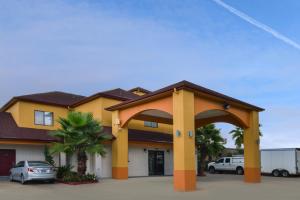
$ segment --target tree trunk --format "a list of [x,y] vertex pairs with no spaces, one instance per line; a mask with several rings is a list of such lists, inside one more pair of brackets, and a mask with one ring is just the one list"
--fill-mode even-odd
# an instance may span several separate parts
[[198,166],[198,176],[205,176],[205,173],[204,173],[206,165],[205,167],[205,160],[207,156],[207,150],[205,146],[201,146],[200,149],[200,166]]
[[87,168],[86,165],[87,160],[87,156],[85,152],[78,151],[77,154],[77,163],[78,161],[77,171],[79,175],[84,175],[85,173]]

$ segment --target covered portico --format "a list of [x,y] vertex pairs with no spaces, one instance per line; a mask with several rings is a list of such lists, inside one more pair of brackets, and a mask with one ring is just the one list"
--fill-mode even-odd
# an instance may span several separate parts
[[242,128],[245,130],[244,139],[245,173],[244,178],[245,182],[257,183],[261,181],[260,166],[259,139],[259,120],[258,113],[263,109],[194,84],[186,81],[184,81],[171,85],[134,100],[127,101],[117,105],[107,108],[107,110],[112,111],[112,132],[115,138],[112,144],[112,175],[114,179],[128,179],[128,124],[131,119],[135,119],[151,121],[173,125],[174,176],[174,189],[178,191],[192,191],[196,189],[195,140],[195,129],[207,124],[217,122],[225,122],[233,124]]

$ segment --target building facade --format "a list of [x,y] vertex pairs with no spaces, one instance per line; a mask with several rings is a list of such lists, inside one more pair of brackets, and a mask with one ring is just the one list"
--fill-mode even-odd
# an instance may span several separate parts
[[[72,110],[83,112],[89,112],[93,113],[94,118],[100,121],[104,127],[104,131],[111,135],[111,112],[105,110],[105,108],[129,100],[137,98],[142,95],[150,93],[151,92],[141,88],[135,88],[128,91],[117,89],[98,93],[88,97],[72,94],[60,92],[53,92],[34,94],[15,97],[2,107],[0,114],[0,161],[1,159],[0,176],[7,176],[12,165],[22,160],[44,160],[44,150],[45,146],[50,144],[56,140],[49,136],[49,131],[57,129],[59,125],[56,120],[60,117],[66,117],[68,112]],[[149,121],[134,120],[130,123],[129,136],[129,177],[156,175],[172,175],[173,169],[172,158],[172,126]],[[112,169],[111,164],[112,160],[111,143],[106,145],[107,153],[105,157],[94,155],[88,155],[87,170],[90,173],[94,173],[99,177],[104,178],[108,178],[112,177]],[[64,154],[54,155],[54,160],[57,166],[61,165],[65,165],[68,160]],[[72,156],[69,160],[71,165],[74,166],[75,171],[77,167],[76,156]],[[10,163],[5,162],[10,159]]]
[[[96,155],[88,155],[87,168],[88,173],[95,173],[98,177],[105,178],[125,179],[129,177],[164,175],[174,175],[174,186],[175,190],[187,191],[194,190],[196,181],[195,177],[197,165],[194,140],[196,128],[209,123],[220,122],[226,122],[245,128],[244,144],[245,148],[245,182],[260,182],[258,121],[258,112],[263,111],[263,109],[186,81],[180,82],[152,92],[139,87],[130,90],[116,89],[97,93],[87,97],[63,92],[48,92],[14,97],[1,108],[0,113],[0,176],[8,175],[11,165],[21,160],[44,160],[44,147],[54,142],[55,138],[49,136],[49,132],[60,128],[57,119],[61,117],[66,117],[68,112],[72,110],[92,113],[95,119],[99,120],[107,134],[111,134],[113,139],[106,144],[107,155],[103,157]],[[54,157],[56,165],[64,165],[70,162],[76,170],[76,156],[67,157],[63,153]]]

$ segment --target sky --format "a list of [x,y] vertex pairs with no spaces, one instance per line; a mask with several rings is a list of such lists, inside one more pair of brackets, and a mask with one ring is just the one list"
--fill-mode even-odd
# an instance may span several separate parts
[[[260,116],[262,135],[261,148],[300,147],[300,129],[298,125],[300,118],[300,50],[299,46],[300,40],[300,1],[296,0],[222,0],[130,0],[126,1],[118,0],[103,1],[99,0],[47,0],[23,0],[15,1],[0,0],[0,105],[6,103],[11,97],[25,94],[50,91],[62,91],[85,95],[119,87],[129,89],[138,86],[151,90],[155,90],[182,80],[186,80],[267,109]],[[228,139],[227,146],[232,147],[233,143],[228,133],[234,126],[221,124],[222,135]]]

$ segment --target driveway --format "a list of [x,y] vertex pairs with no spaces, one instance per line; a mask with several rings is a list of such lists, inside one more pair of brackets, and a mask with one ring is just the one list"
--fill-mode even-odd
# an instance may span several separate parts
[[16,182],[12,183],[5,181],[0,181],[0,195],[1,199],[18,200],[52,200],[56,199],[73,200],[115,200],[119,199],[126,200],[133,200],[137,199],[146,200],[160,199],[167,200],[178,200],[183,199],[187,200],[191,199],[204,200],[209,199],[213,200],[220,199],[241,199],[246,200],[261,199],[284,200],[282,199],[293,200],[300,200],[300,178],[285,178],[263,177],[261,184],[247,184],[242,181],[243,176],[223,174],[217,174],[198,178],[197,191],[184,193],[180,192],[173,192],[172,177],[159,177],[131,178],[126,181],[118,181],[110,179],[105,179],[96,184],[72,186],[61,184],[35,184],[22,185]]

